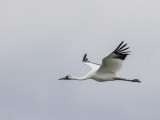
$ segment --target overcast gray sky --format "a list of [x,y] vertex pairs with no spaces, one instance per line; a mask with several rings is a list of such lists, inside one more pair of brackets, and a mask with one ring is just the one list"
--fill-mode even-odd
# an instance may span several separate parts
[[[159,74],[160,48],[160,1],[158,0],[72,0],[0,0],[0,7],[0,82],[0,119],[3,120],[156,120],[160,119],[160,78]],[[90,60],[94,62],[101,63],[102,58],[112,52],[123,39],[131,47],[132,55],[128,56],[124,64],[123,68],[119,74],[128,78],[139,78],[142,82],[141,84],[135,83],[115,81],[117,82],[107,82],[99,83],[92,80],[84,81],[57,81],[58,78],[67,75],[81,76],[91,70],[80,61],[86,52]]]

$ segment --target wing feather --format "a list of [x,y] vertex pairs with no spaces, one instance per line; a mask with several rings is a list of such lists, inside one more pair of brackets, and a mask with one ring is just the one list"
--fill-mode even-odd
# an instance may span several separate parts
[[82,62],[90,67],[91,67],[92,70],[96,70],[99,69],[100,65],[100,64],[95,63],[88,61],[87,54],[85,54],[83,58]]
[[102,64],[98,70],[97,69],[97,73],[103,73],[101,74],[110,73],[115,74],[121,69],[123,62],[129,53],[131,51],[125,51],[129,49],[129,47],[126,48],[127,44],[124,44],[123,46],[124,41],[122,41],[118,46],[111,54],[104,58],[103,57]]
[[122,52],[129,49],[129,47],[126,48],[118,51],[121,52]]

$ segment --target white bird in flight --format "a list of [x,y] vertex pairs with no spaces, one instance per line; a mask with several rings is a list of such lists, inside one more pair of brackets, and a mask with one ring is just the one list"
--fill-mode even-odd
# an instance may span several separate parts
[[87,65],[91,67],[92,70],[88,73],[85,75],[81,77],[77,77],[71,76],[68,75],[64,77],[59,79],[60,80],[83,80],[92,79],[99,82],[112,81],[118,80],[134,82],[142,82],[137,79],[134,79],[130,80],[126,78],[120,77],[117,74],[117,72],[121,69],[123,62],[129,53],[131,51],[125,51],[129,49],[130,48],[125,46],[127,46],[127,44],[123,44],[124,42],[123,40],[116,49],[109,55],[104,58],[103,57],[102,63],[101,65],[96,63],[90,62],[87,57],[87,54],[84,55],[82,62]]

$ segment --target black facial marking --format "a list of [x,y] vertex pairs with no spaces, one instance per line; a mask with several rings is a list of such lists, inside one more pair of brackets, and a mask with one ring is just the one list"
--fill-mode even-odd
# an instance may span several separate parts
[[70,76],[68,75],[67,74],[66,79],[69,79]]

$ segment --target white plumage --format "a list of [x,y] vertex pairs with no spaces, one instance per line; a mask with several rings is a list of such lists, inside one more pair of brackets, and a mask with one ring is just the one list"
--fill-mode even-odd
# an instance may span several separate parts
[[87,57],[87,54],[84,55],[82,62],[87,65],[91,67],[92,70],[84,76],[80,77],[76,77],[67,75],[68,76],[58,79],[61,80],[84,80],[91,79],[95,80],[99,82],[110,81],[121,80],[125,81],[138,82],[142,82],[137,79],[130,80],[125,78],[119,77],[117,74],[117,72],[121,69],[123,62],[129,53],[131,51],[125,51],[129,49],[130,48],[125,46],[127,46],[127,44],[123,44],[124,42],[122,41],[116,49],[109,55],[104,58],[103,57],[102,63],[101,65],[96,63],[90,62]]

